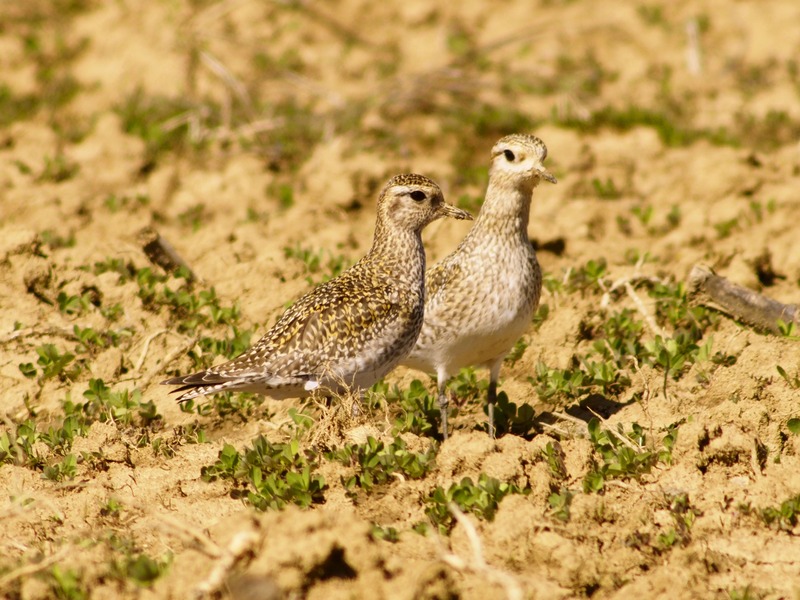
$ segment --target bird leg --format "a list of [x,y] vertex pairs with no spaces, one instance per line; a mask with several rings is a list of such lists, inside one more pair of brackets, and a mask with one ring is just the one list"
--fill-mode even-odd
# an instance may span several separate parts
[[444,442],[448,439],[448,435],[447,414],[449,401],[447,395],[446,385],[447,381],[447,376],[438,376],[438,401],[440,410],[441,430]]
[[502,357],[490,365],[490,380],[488,388],[487,403],[488,429],[489,436],[493,439],[495,438],[494,416],[494,411],[497,395],[497,384],[498,382],[500,369],[504,358]]
[[488,391],[487,405],[488,421],[488,429],[489,437],[493,439],[495,438],[494,420],[494,410],[496,399],[497,382],[494,380],[490,380]]

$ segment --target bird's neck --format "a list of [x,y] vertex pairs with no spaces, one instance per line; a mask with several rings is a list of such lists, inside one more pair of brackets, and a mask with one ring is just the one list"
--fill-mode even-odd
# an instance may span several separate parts
[[528,226],[533,185],[514,186],[507,183],[499,184],[490,180],[485,199],[474,225],[467,236],[477,242],[487,237],[496,238],[518,238],[526,242],[528,241]]
[[390,269],[400,279],[406,283],[414,284],[423,282],[425,268],[425,253],[421,238],[421,230],[411,230],[404,228],[393,227],[384,223],[379,223],[376,229],[372,247],[365,258],[376,265]]

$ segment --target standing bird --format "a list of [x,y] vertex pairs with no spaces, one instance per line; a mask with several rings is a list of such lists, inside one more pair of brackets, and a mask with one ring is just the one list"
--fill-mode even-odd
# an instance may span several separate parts
[[461,368],[472,365],[487,366],[491,372],[488,393],[488,424],[490,436],[494,437],[494,411],[499,373],[504,357],[528,328],[539,301],[542,282],[541,270],[527,233],[532,192],[542,179],[555,184],[557,179],[542,166],[548,152],[543,142],[532,135],[515,134],[502,138],[492,148],[492,161],[485,200],[473,227],[455,251],[430,269],[426,275],[426,296],[424,324],[416,345],[403,363],[412,368],[436,373],[443,437],[448,438],[446,381]]
[[179,402],[224,390],[257,392],[277,399],[307,396],[317,389],[337,393],[350,389],[362,390],[369,387],[398,365],[413,347],[423,323],[425,255],[421,239],[421,229],[436,219],[447,216],[459,219],[472,219],[470,214],[444,202],[441,190],[432,180],[415,173],[393,177],[380,193],[373,245],[367,255],[339,276],[321,285],[295,302],[257,343],[235,359],[195,374],[167,379],[163,384],[178,385]]

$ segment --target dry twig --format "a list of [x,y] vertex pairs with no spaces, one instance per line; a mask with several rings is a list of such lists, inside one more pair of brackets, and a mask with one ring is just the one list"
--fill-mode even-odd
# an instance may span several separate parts
[[197,277],[185,261],[177,252],[171,244],[156,231],[148,227],[139,232],[139,240],[143,250],[150,261],[155,264],[161,267],[168,273],[173,273],[180,268],[185,269],[189,274],[188,279],[192,281],[197,279]]
[[448,508],[455,519],[462,526],[469,541],[472,554],[471,559],[465,559],[452,552],[442,552],[440,559],[454,569],[461,572],[471,572],[485,577],[503,588],[506,596],[510,600],[522,600],[523,596],[522,590],[517,580],[512,574],[488,565],[483,556],[481,541],[473,524],[463,513],[456,504],[452,502],[448,504]]
[[232,570],[241,559],[252,552],[260,542],[261,537],[257,531],[247,530],[236,533],[226,548],[222,549],[222,554],[217,560],[209,575],[194,588],[193,597],[199,599],[207,598],[219,592],[223,587]]
[[800,328],[800,309],[797,304],[786,305],[744,287],[732,283],[726,279],[718,276],[709,268],[701,265],[695,265],[689,275],[690,292],[694,300],[699,303],[762,330],[777,334],[782,333],[778,322],[793,323]]
[[149,348],[151,342],[158,336],[168,332],[168,329],[160,329],[147,337],[144,342],[143,348],[137,361],[134,367],[134,372],[138,374],[140,372],[146,358]]

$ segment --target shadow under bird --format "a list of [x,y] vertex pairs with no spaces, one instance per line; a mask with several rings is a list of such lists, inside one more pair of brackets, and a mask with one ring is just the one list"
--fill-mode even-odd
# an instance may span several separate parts
[[533,135],[515,134],[500,139],[492,149],[488,188],[480,213],[470,231],[454,252],[432,267],[426,274],[426,295],[424,324],[414,349],[402,362],[410,368],[436,373],[443,438],[448,438],[446,381],[464,366],[487,366],[491,372],[488,393],[488,426],[490,435],[494,438],[494,412],[499,374],[504,358],[529,327],[540,298],[542,279],[541,270],[527,232],[533,190],[543,180],[556,184],[556,178],[542,165],[548,153],[543,142]]
[[472,219],[471,214],[446,203],[437,184],[422,175],[406,174],[393,177],[381,192],[377,206],[377,220],[373,243],[367,255],[339,276],[321,285],[295,302],[257,343],[233,360],[198,373],[167,379],[163,384],[178,385],[179,402],[226,390],[256,392],[278,399],[307,396],[317,389],[335,393],[368,388],[394,368],[412,349],[423,323],[425,255],[421,239],[421,229],[438,218]]

